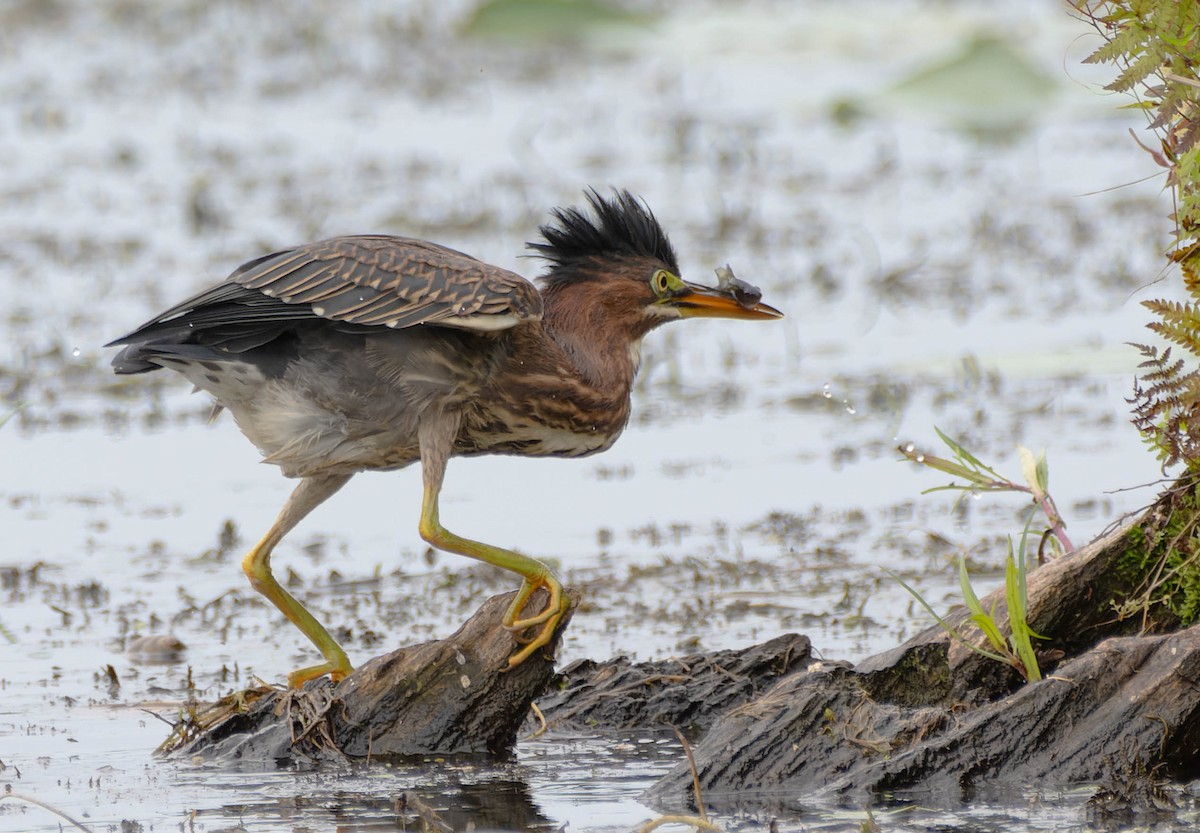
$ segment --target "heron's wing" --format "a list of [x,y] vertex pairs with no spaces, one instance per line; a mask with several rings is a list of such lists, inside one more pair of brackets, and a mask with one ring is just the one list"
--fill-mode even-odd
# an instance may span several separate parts
[[541,297],[534,286],[519,275],[484,263],[460,252],[425,241],[392,236],[358,236],[333,238],[268,255],[245,264],[230,276],[229,282],[326,319],[360,325],[399,328],[428,324],[484,331],[501,330],[542,315]]

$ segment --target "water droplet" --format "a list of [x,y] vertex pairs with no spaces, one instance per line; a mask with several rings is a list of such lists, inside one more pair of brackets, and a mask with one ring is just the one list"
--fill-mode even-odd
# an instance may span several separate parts
[[72,356],[76,358],[78,358],[81,354],[81,350],[77,347],[72,350]]
[[982,499],[982,495],[981,491],[976,490],[972,490],[970,494],[972,499],[977,501]]
[[832,398],[832,394],[830,389],[831,385],[827,383],[823,385],[822,394],[824,398],[828,399]]
[[907,453],[912,453],[915,449],[915,444],[911,442],[904,444],[904,451]]
[[843,404],[847,413],[852,415],[856,414],[856,409],[847,401],[843,399]]
[[915,459],[915,461],[919,463],[923,463],[925,460],[925,455],[923,454],[918,454]]

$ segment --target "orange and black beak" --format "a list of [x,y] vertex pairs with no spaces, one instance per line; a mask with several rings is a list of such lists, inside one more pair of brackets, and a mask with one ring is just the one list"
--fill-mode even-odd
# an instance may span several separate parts
[[766,320],[783,318],[782,312],[760,301],[761,293],[758,288],[735,279],[732,284],[717,288],[712,288],[686,282],[683,289],[675,294],[669,301],[670,305],[678,310],[682,318],[709,317],[748,320]]

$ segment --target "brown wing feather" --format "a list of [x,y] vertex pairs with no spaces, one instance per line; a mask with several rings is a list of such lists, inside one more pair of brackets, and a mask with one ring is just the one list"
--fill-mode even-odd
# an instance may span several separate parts
[[519,275],[484,263],[460,252],[421,240],[388,236],[358,236],[336,238],[308,244],[247,263],[231,276],[232,281],[288,304],[308,304],[317,316],[336,321],[399,328],[425,323],[479,330],[499,330],[542,315],[541,297],[534,286]]

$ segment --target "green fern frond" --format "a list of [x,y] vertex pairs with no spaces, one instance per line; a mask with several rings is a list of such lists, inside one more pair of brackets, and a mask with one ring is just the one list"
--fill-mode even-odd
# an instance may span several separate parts
[[1116,34],[1083,61],[1089,64],[1100,64],[1113,62],[1129,55],[1139,53],[1148,39],[1146,30],[1133,18],[1129,24],[1125,26]]
[[1170,259],[1179,264],[1188,297],[1186,302],[1155,300],[1143,304],[1156,318],[1147,326],[1171,344],[1188,351],[1174,359],[1170,348],[1135,345],[1143,357],[1130,399],[1132,420],[1165,468],[1182,463],[1191,471],[1200,472],[1200,357],[1200,74],[1200,3],[1171,0],[1071,0],[1078,13],[1093,24],[1105,41],[1086,61],[1118,67],[1117,77],[1106,89],[1135,93],[1157,141],[1140,143],[1167,172],[1167,183],[1175,195],[1175,228]]
[[1116,80],[1107,85],[1105,89],[1117,92],[1128,92],[1151,75],[1161,70],[1163,66],[1163,54],[1161,48],[1150,48],[1118,76]]
[[1200,468],[1200,369],[1184,373],[1185,362],[1181,359],[1172,361],[1170,346],[1161,352],[1154,346],[1135,345],[1144,359],[1138,369],[1145,371],[1135,378],[1133,396],[1126,400],[1133,406],[1132,420],[1164,469],[1183,462],[1190,469]]

